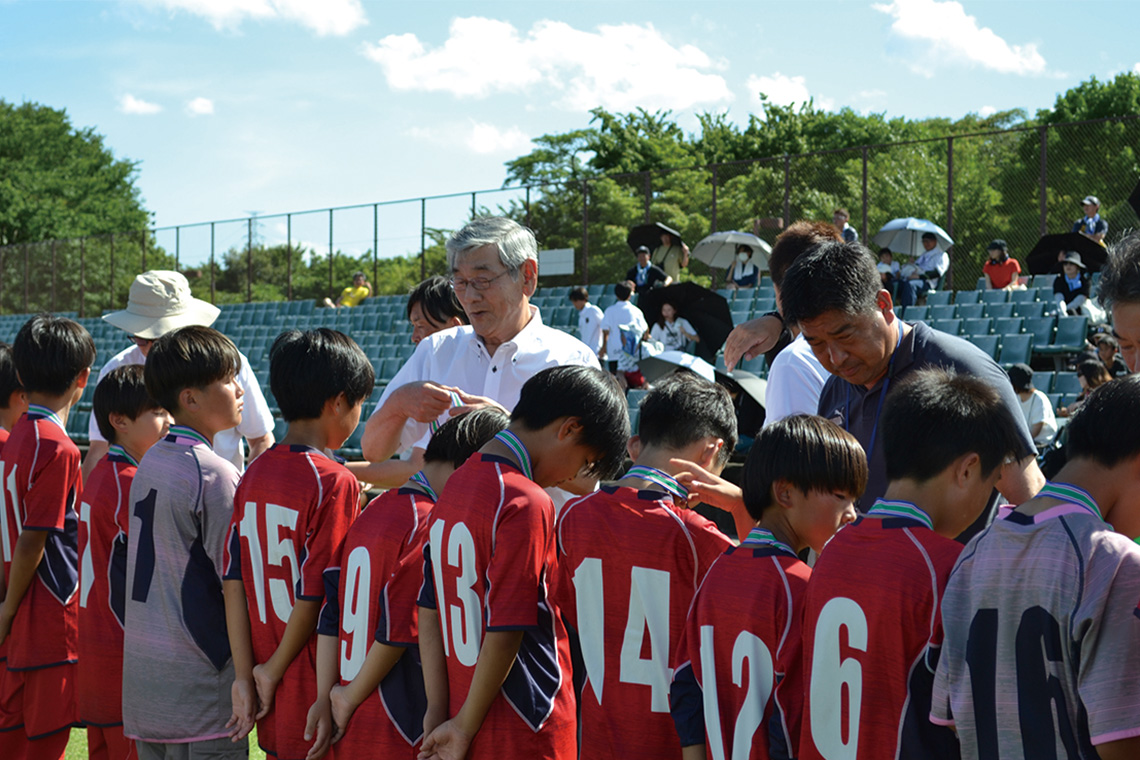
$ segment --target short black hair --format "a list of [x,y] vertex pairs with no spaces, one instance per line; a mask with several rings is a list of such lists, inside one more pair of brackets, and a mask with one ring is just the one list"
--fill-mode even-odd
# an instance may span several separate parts
[[418,303],[424,315],[430,322],[438,325],[443,324],[452,318],[458,318],[464,325],[469,323],[467,316],[457,297],[450,279],[445,277],[436,275],[423,280],[410,291],[406,307],[406,315],[410,320],[412,308]]
[[1029,365],[1022,363],[1017,363],[1007,369],[1007,373],[1010,379],[1011,384],[1014,390],[1019,393],[1027,391],[1032,386],[1033,372]]
[[349,404],[354,405],[371,395],[374,382],[374,369],[364,352],[350,337],[338,331],[323,327],[307,331],[289,330],[278,335],[270,349],[270,387],[285,422],[319,418],[327,401],[343,392]]
[[772,487],[778,480],[787,481],[804,493],[812,491],[842,492],[856,499],[865,491],[869,472],[866,454],[855,437],[831,421],[815,415],[798,414],[784,418],[764,427],[754,441],[743,467],[742,486],[745,507],[753,520],[760,520],[763,512],[775,504]]
[[538,430],[561,418],[577,417],[582,427],[580,442],[600,455],[590,470],[601,479],[608,479],[617,475],[624,462],[630,431],[628,412],[624,394],[613,376],[600,370],[583,366],[560,366],[543,370],[528,380],[522,387],[519,399],[511,415],[511,423],[519,422],[528,430]]
[[4,342],[0,342],[0,409],[8,409],[11,394],[24,388],[17,374],[13,356],[12,346]]
[[159,404],[148,394],[144,379],[144,366],[139,364],[128,364],[116,368],[99,381],[94,393],[93,402],[93,413],[99,430],[104,439],[110,443],[116,443],[116,432],[110,421],[110,415],[117,414],[124,415],[133,421],[142,413],[158,408]]
[[937,235],[932,232],[924,232],[921,237],[924,240],[937,240]]
[[96,357],[96,347],[90,334],[78,323],[68,318],[58,317],[46,313],[34,316],[21,327],[15,339],[12,350],[14,363],[21,382],[28,393],[40,392],[53,396],[62,396],[84,370],[90,369]]
[[587,288],[580,286],[571,289],[569,293],[569,299],[573,302],[579,302],[588,301],[588,293]]
[[735,411],[731,397],[726,389],[683,368],[674,372],[655,384],[643,400],[639,417],[638,434],[642,445],[677,450],[708,436],[720,438],[725,442],[719,454],[719,464],[724,465],[736,444],[738,435]]
[[979,455],[981,470],[987,475],[1022,448],[1019,428],[998,390],[983,378],[938,368],[925,368],[912,373],[891,390],[885,402],[879,429],[882,436],[888,481],[907,479],[924,482],[938,475],[959,458],[970,452]]
[[614,293],[618,300],[623,301],[627,300],[631,297],[633,290],[629,285],[627,280],[615,284],[614,289]]
[[1102,270],[1097,290],[1099,299],[1104,306],[1110,307],[1115,303],[1140,303],[1140,230],[1136,230],[1110,247],[1106,263]]
[[144,374],[147,391],[162,407],[174,414],[180,409],[178,396],[185,388],[203,388],[213,383],[233,378],[241,369],[241,357],[236,347],[230,339],[214,328],[193,325],[180,328],[165,334],[154,341],[147,355]]
[[799,221],[792,224],[777,237],[768,258],[768,266],[772,282],[778,288],[782,288],[783,281],[789,268],[802,254],[816,245],[830,241],[842,241],[842,237],[835,225],[828,222]]
[[439,462],[448,463],[457,469],[473,454],[509,425],[510,417],[502,409],[494,406],[490,406],[456,415],[445,422],[431,437],[423,454],[425,463]]
[[1077,408],[1067,428],[1068,441],[1066,446],[1069,461],[1078,458],[1091,460],[1105,467],[1110,468],[1140,453],[1140,375],[1128,375],[1110,381],[1094,389]]
[[1077,367],[1077,373],[1078,377],[1084,377],[1090,388],[1095,388],[1113,379],[1108,369],[1099,359],[1087,359],[1080,362]]
[[877,298],[882,286],[874,255],[861,244],[830,241],[819,244],[803,253],[787,270],[781,288],[781,306],[785,322],[796,324],[816,318],[828,311],[837,311],[847,314],[869,313],[876,310]]

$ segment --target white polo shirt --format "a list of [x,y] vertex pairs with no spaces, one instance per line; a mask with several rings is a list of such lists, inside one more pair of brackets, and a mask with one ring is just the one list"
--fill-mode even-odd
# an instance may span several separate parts
[[768,372],[765,400],[765,426],[794,414],[817,414],[819,399],[823,386],[830,375],[823,367],[801,333],[776,356]]
[[[540,371],[555,366],[576,365],[600,368],[596,354],[583,342],[566,333],[544,325],[537,307],[531,306],[531,320],[513,339],[502,343],[492,356],[470,326],[455,327],[440,331],[422,340],[413,354],[390,382],[372,415],[375,415],[395,390],[408,383],[426,381],[459,388],[467,393],[488,397],[510,411],[518,401],[523,384]],[[400,437],[400,450],[414,446],[425,448],[430,437],[430,425],[409,418]],[[448,419],[446,411],[439,419],[440,425]]]
[[591,303],[587,302],[579,314],[579,325],[580,339],[597,353],[602,349],[602,324],[603,312],[599,307]]
[[[244,470],[244,449],[241,444],[241,438],[259,438],[274,430],[274,420],[256,377],[250,366],[248,358],[239,352],[241,367],[237,375],[238,382],[244,392],[242,421],[237,427],[222,431],[215,436],[213,449],[218,455],[234,464],[240,472]],[[137,345],[132,345],[109,360],[100,371],[98,380],[102,380],[108,373],[121,366],[131,364],[145,365],[146,358]],[[96,418],[92,413],[89,422],[89,439],[93,441],[106,441],[98,429]]]

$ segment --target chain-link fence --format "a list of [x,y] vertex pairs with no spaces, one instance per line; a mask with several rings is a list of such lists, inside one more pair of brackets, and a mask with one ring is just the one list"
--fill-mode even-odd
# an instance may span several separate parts
[[[58,311],[90,316],[124,305],[132,277],[148,268],[175,268],[187,275],[197,296],[217,303],[335,297],[358,269],[369,275],[378,293],[403,291],[427,274],[443,273],[445,236],[477,214],[505,213],[536,230],[542,248],[574,248],[576,273],[542,278],[545,285],[616,281],[633,263],[625,239],[630,226],[659,220],[679,230],[690,244],[716,230],[755,230],[770,243],[783,227],[799,219],[830,220],[834,209],[844,206],[864,243],[889,219],[908,216],[931,219],[952,235],[950,286],[971,289],[981,275],[987,241],[1003,237],[1021,263],[1042,233],[1069,231],[1086,193],[1099,196],[1112,240],[1140,223],[1127,198],[1140,177],[1140,116],[964,135],[589,179],[557,184],[507,188],[117,233],[105,236],[0,247],[0,312]],[[710,282],[718,275],[694,259],[685,277]]]

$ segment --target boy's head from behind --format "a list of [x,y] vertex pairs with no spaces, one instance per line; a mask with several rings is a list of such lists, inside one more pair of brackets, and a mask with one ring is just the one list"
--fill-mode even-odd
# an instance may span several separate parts
[[756,438],[745,462],[742,480],[744,504],[750,516],[759,523],[775,507],[783,507],[782,513],[795,535],[818,552],[839,527],[854,518],[853,502],[865,491],[868,475],[868,465],[864,451],[854,436],[823,417],[802,414],[788,417],[764,427]]
[[581,310],[588,301],[588,292],[586,288],[581,286],[578,286],[571,289],[569,293],[569,299],[577,310]]
[[636,287],[632,282],[627,280],[614,284],[614,293],[618,301],[625,301],[629,300]]
[[95,343],[89,333],[75,321],[46,314],[40,314],[29,319],[18,332],[12,350],[15,367],[26,393],[60,397],[77,383],[76,388],[83,388],[96,355]]
[[[210,327],[188,326],[167,333],[155,340],[148,353],[144,373],[146,389],[151,396],[177,419],[186,413],[197,414],[202,411],[212,417],[238,416],[236,421],[217,430],[223,430],[240,423],[240,392],[237,400],[230,398],[215,398],[206,393],[212,385],[231,383],[240,369],[241,357],[233,343],[222,333]],[[193,409],[182,408],[187,401],[193,402]],[[203,392],[187,395],[187,390]]]
[[142,365],[132,364],[118,367],[106,375],[96,387],[93,400],[93,411],[99,431],[109,443],[121,445],[133,454],[140,455],[159,439],[168,425],[169,415],[147,392],[144,380],[144,369]]
[[497,434],[506,428],[510,420],[509,416],[500,408],[491,406],[454,416],[442,425],[432,436],[424,452],[424,464],[441,463],[456,469]]
[[[616,475],[623,464],[629,435],[628,410],[623,393],[614,378],[609,374],[593,368],[580,366],[562,366],[542,370],[525,383],[510,418],[512,427],[519,426],[528,431],[539,431],[560,421],[559,439],[569,436],[569,443],[582,447],[588,455],[588,472],[602,479]],[[575,462],[555,461],[544,464],[544,470],[555,473],[555,482],[573,478],[581,467],[575,466],[567,475],[563,471]],[[545,486],[539,479],[536,466],[536,481]]]
[[677,370],[655,385],[642,401],[638,429],[640,452],[656,449],[681,453],[699,443],[703,446],[701,454],[691,453],[689,457],[715,474],[722,470],[737,442],[737,421],[732,400],[726,389],[687,370]]
[[27,409],[26,394],[16,371],[12,348],[9,344],[0,341],[0,410],[8,411],[19,414]]
[[933,514],[936,530],[944,535],[956,536],[969,526],[985,506],[1005,462],[1022,449],[1019,428],[997,389],[984,379],[941,369],[931,368],[916,371],[892,390],[885,402],[879,428],[883,441],[888,481],[908,481],[921,486],[937,478],[947,481],[941,490],[953,504],[953,509],[941,519]]
[[270,350],[270,387],[286,422],[320,418],[327,402],[343,394],[348,406],[355,407],[372,393],[375,371],[362,349],[346,334],[327,328],[319,328],[307,331],[291,330],[279,334]]

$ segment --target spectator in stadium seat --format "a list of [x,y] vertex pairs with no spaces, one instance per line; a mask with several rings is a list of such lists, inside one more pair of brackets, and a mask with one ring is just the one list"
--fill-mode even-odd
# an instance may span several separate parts
[[323,302],[326,307],[354,307],[373,294],[372,287],[363,271],[359,271],[354,274],[352,284],[344,289],[335,303],[326,297]]
[[988,289],[1001,290],[1010,290],[1019,289],[1019,276],[1021,272],[1020,263],[1009,255],[1007,242],[1002,239],[995,239],[987,247],[988,258],[983,267],[983,274]]
[[1129,374],[1129,370],[1119,353],[1119,343],[1113,336],[1106,334],[1100,334],[1095,341],[1097,356],[1108,370],[1110,375],[1115,378]]
[[1105,316],[1103,311],[1090,297],[1091,287],[1086,265],[1082,261],[1081,255],[1073,250],[1065,253],[1061,259],[1062,274],[1053,281],[1053,298],[1058,304],[1059,311],[1063,314],[1087,316],[1093,324],[1103,323]]
[[899,303],[903,306],[913,305],[928,292],[937,289],[940,285],[941,279],[950,267],[950,256],[939,248],[936,234],[926,231],[920,239],[925,250],[914,262],[916,269],[898,284]]
[[690,256],[690,248],[678,238],[670,233],[663,232],[660,236],[660,244],[652,252],[652,261],[654,265],[660,267],[673,282],[679,281],[681,269],[688,267]]
[[842,207],[833,210],[833,222],[836,228],[839,230],[843,240],[848,243],[857,242],[859,239],[858,232],[849,223],[850,214],[846,208]]
[[516,404],[523,383],[545,368],[562,365],[600,366],[595,352],[576,338],[543,324],[539,310],[528,302],[537,287],[538,268],[537,245],[533,232],[504,217],[480,217],[453,234],[447,243],[448,261],[457,298],[467,314],[470,325],[442,331],[423,339],[386,389],[364,430],[362,448],[365,458],[376,463],[407,447],[424,448],[434,424],[446,419],[451,409],[464,410],[493,403],[509,410]]
[[1084,401],[1092,390],[1112,380],[1108,370],[1099,359],[1088,359],[1081,362],[1077,368],[1077,378],[1082,390],[1068,407],[1060,407],[1057,411],[1057,417],[1070,417]]
[[1108,222],[1099,216],[1100,201],[1096,196],[1088,195],[1081,202],[1084,213],[1083,217],[1074,222],[1071,232],[1082,234],[1105,246],[1104,240],[1108,230]]
[[468,324],[467,316],[456,295],[450,280],[438,275],[427,278],[416,286],[409,295],[406,310],[407,317],[413,329],[410,341],[417,345],[425,338],[441,330]]
[[725,284],[726,289],[746,289],[756,287],[759,281],[760,272],[758,267],[752,262],[753,250],[749,245],[739,244],[736,249],[736,261],[729,271],[728,280]]
[[[912,325],[901,322],[895,314],[889,293],[882,289],[872,253],[861,245],[830,242],[817,246],[798,258],[786,273],[781,289],[781,305],[785,320],[797,325],[823,367],[832,374],[821,392],[818,412],[855,435],[868,453],[870,472],[868,486],[859,504],[865,510],[886,491],[886,471],[879,420],[888,390],[914,371],[932,365],[987,379],[998,391],[1019,424],[1022,442],[1017,461],[1005,466],[997,487],[1008,501],[1018,503],[1032,497],[1044,482],[1035,460],[1036,447],[1006,373],[984,352],[962,339],[934,330],[922,323]],[[999,496],[996,490],[986,511],[963,537],[971,535],[991,520]]]
[[1020,363],[1014,365],[1007,370],[1012,386],[1020,401],[1022,413],[1038,448],[1041,449],[1049,445],[1057,431],[1057,425],[1050,401],[1044,393],[1032,386],[1033,370],[1026,364]]
[[650,252],[647,246],[639,246],[635,253],[637,260],[637,264],[626,272],[626,279],[635,283],[638,295],[656,287],[670,285],[674,280],[660,267],[650,262]]
[[1118,341],[1121,356],[1130,371],[1137,372],[1140,368],[1140,232],[1134,232],[1112,247],[1098,286],[1098,295],[1102,304],[1110,311],[1113,337]]
[[[174,271],[154,270],[138,275],[130,287],[128,303],[125,309],[104,315],[103,319],[126,332],[135,344],[110,359],[99,372],[99,381],[113,370],[126,364],[145,364],[150,347],[157,338],[178,328],[191,325],[211,326],[221,311],[213,305],[193,297],[186,276]],[[249,446],[249,460],[254,459],[274,443],[274,419],[246,355],[238,353],[242,363],[236,377],[244,393],[244,410],[241,423],[237,427],[219,432],[213,442],[215,451],[242,471],[246,460],[241,441],[244,436]],[[108,444],[98,429],[96,418],[92,415],[89,424],[89,449],[83,463],[84,479],[108,450]]]

